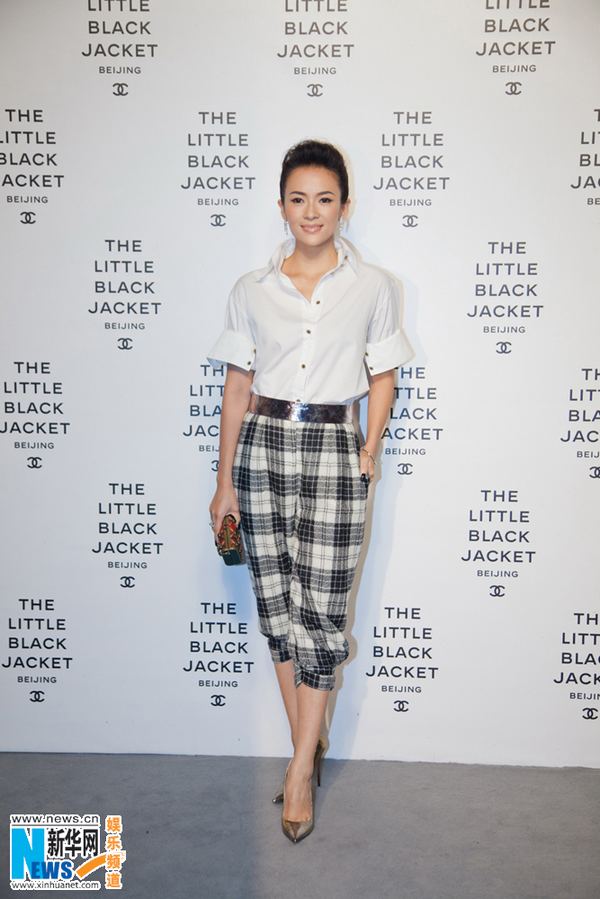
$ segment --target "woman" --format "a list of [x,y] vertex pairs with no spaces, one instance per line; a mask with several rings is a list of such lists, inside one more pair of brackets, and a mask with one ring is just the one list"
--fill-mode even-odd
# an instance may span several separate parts
[[[295,843],[313,830],[314,773],[319,774],[324,744],[319,736],[329,693],[334,688],[335,668],[348,657],[349,647],[343,633],[347,618],[347,602],[364,534],[367,495],[381,436],[393,402],[394,370],[414,355],[402,328],[400,305],[395,281],[380,269],[361,262],[338,233],[349,212],[348,177],[342,154],[330,144],[307,139],[288,150],[282,164],[279,205],[289,239],[277,249],[268,266],[240,277],[228,299],[224,329],[207,356],[213,365],[227,362],[222,409],[217,488],[209,507],[212,527],[218,533],[225,513],[233,513],[241,525],[261,631],[267,638],[291,731],[294,752],[283,779],[282,831]],[[354,424],[353,403],[369,392],[367,437],[362,447]]]

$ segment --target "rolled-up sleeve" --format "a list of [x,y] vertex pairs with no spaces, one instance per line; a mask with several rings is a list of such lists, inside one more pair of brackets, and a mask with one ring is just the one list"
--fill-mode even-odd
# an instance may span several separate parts
[[255,368],[255,355],[256,351],[255,340],[247,310],[246,297],[243,286],[239,280],[234,286],[228,298],[226,306],[224,328],[208,352],[207,357],[212,366],[216,366],[224,362],[233,364],[248,371]]
[[402,365],[414,356],[414,351],[402,326],[402,303],[397,283],[391,278],[386,278],[379,291],[373,314],[368,327],[365,357],[365,363],[371,374],[377,374]]

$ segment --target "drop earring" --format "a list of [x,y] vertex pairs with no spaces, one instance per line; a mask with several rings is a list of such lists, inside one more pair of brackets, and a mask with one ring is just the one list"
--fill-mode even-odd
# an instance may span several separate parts
[[286,220],[284,220],[284,231],[286,236],[290,235],[289,234],[288,221]]

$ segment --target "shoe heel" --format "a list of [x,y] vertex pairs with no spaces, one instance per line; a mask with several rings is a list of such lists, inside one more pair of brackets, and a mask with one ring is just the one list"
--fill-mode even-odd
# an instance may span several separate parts
[[326,747],[324,741],[320,738],[319,738],[315,752],[314,763],[316,771],[317,781],[317,785],[320,786],[321,784],[321,764],[322,760]]
[[[321,760],[324,754],[326,747],[322,737],[319,737],[315,751],[314,758],[314,766],[317,777],[317,784],[319,787],[321,783],[320,778],[320,768]],[[283,802],[283,787],[281,787],[271,800],[274,805]]]

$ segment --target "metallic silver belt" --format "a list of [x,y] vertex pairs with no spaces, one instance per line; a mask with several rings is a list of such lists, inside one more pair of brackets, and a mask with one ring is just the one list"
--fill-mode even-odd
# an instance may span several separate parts
[[296,421],[328,422],[337,423],[353,421],[353,415],[352,404],[312,404],[278,399],[259,395],[255,395],[256,401],[256,407],[253,411],[259,414]]

